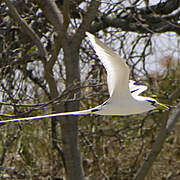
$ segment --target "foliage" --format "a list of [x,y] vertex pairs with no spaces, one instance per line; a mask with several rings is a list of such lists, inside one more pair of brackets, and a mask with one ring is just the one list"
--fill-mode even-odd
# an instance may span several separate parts
[[[179,102],[180,67],[179,60],[179,46],[176,50],[172,43],[166,44],[166,49],[158,39],[156,33],[160,33],[170,39],[175,37],[174,44],[178,43],[179,26],[178,22],[179,16],[178,10],[180,1],[175,1],[159,2],[155,5],[148,5],[148,1],[137,1],[131,4],[126,1],[115,1],[99,2],[96,6],[93,1],[67,1],[57,0],[55,11],[50,1],[30,0],[11,1],[5,0],[1,4],[0,12],[1,16],[0,23],[0,77],[1,119],[7,119],[4,114],[12,114],[20,117],[51,113],[55,111],[86,109],[104,102],[108,97],[106,82],[106,73],[84,35],[84,31],[97,32],[98,37],[105,42],[125,59],[131,68],[131,78],[149,86],[148,91],[143,95],[151,96],[155,93],[161,102],[174,106]],[[162,122],[166,115],[171,115],[173,111],[167,113],[160,112],[124,117],[112,117],[90,116],[79,117],[77,130],[79,139],[84,175],[90,179],[105,180],[133,179],[138,170],[151,150],[152,146],[161,127]],[[64,122],[71,122],[69,126],[75,126],[72,121],[65,118],[50,120],[46,119],[29,122],[9,124],[2,124],[0,134],[0,177],[7,179],[43,179],[48,178],[61,179],[67,176],[65,149],[64,128]],[[168,137],[161,152],[147,176],[147,179],[178,179],[180,175],[180,156],[179,121]],[[61,23],[61,19],[55,18],[53,13],[58,9],[60,13],[58,17],[63,16],[63,28],[58,27]],[[162,54],[155,60],[154,54],[157,44],[163,48],[157,50]],[[17,20],[13,7],[19,14],[21,22]],[[153,60],[157,66],[150,70]],[[71,134],[73,130],[69,128],[66,133]],[[74,159],[73,154],[69,154],[70,159]],[[47,11],[48,6],[53,9]],[[43,2],[50,4],[44,6]],[[98,4],[100,7],[97,13]],[[27,33],[31,32],[32,36]],[[142,6],[144,2],[147,4]]]

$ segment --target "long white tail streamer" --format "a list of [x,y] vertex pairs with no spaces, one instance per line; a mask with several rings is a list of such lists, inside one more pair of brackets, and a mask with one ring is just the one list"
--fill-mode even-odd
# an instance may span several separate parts
[[88,110],[77,111],[71,112],[57,113],[53,114],[37,116],[31,117],[19,118],[15,119],[7,120],[0,121],[0,123],[7,123],[12,122],[25,121],[36,120],[34,119],[48,118],[62,116],[78,115],[87,115],[92,113],[92,109],[90,109]]

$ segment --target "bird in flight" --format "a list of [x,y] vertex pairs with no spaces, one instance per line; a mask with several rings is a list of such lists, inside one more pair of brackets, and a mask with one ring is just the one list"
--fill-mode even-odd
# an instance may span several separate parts
[[31,117],[22,118],[7,120],[0,121],[0,123],[5,123],[19,121],[25,121],[37,119],[47,118],[60,116],[77,115],[86,115],[90,114],[105,115],[109,115],[124,116],[128,115],[139,114],[156,109],[169,110],[168,106],[158,102],[154,99],[149,97],[140,96],[139,94],[147,90],[147,86],[141,85],[135,85],[135,81],[129,80],[129,76],[130,70],[128,66],[124,60],[120,58],[120,56],[113,51],[113,50],[109,48],[92,34],[88,32],[86,33],[95,51],[107,72],[107,80],[109,96],[109,99],[102,104],[96,107],[86,110],[70,112],[59,113],[43,115]]

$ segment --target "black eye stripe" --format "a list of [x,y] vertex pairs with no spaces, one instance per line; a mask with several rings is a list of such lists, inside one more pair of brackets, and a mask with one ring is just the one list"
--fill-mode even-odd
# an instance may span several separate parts
[[133,93],[137,91],[138,90],[140,89],[136,89],[130,92]]
[[157,102],[156,101],[150,100],[146,100],[149,102],[153,105]]

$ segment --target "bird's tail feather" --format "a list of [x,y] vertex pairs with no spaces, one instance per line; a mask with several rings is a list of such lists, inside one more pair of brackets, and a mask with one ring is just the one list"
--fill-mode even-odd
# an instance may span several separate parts
[[71,112],[58,113],[52,114],[43,115],[31,117],[20,118],[7,120],[0,121],[0,123],[4,123],[15,122],[24,121],[28,121],[38,119],[48,118],[62,116],[78,115],[87,115],[92,113],[92,109],[88,109],[88,110],[77,111]]

